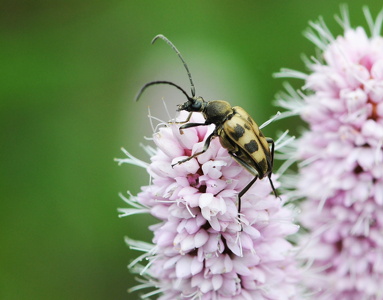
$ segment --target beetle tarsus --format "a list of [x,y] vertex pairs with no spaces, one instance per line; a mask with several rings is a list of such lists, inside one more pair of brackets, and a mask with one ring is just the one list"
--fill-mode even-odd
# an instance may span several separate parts
[[194,157],[192,156],[190,157],[189,157],[186,159],[181,160],[177,162],[176,163],[171,165],[173,169],[174,167],[174,166],[182,164],[188,161]]

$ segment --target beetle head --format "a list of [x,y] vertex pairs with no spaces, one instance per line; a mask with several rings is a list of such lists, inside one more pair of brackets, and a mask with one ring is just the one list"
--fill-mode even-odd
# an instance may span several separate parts
[[206,103],[202,97],[192,97],[194,98],[188,97],[188,101],[183,104],[178,105],[178,111],[184,110],[190,112],[201,112],[205,109],[207,102]]

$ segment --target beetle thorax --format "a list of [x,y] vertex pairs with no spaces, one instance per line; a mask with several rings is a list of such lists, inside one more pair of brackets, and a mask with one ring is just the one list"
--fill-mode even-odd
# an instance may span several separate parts
[[233,111],[231,106],[228,102],[221,100],[214,100],[208,102],[203,112],[203,114],[205,118],[208,123],[212,123],[216,125],[220,125],[221,124],[229,117],[233,114]]

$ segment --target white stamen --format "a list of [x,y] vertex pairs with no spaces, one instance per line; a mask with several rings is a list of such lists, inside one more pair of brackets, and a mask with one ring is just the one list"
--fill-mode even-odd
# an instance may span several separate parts
[[151,157],[157,154],[156,148],[155,150],[153,147],[152,147],[148,145],[145,145],[141,143],[139,145],[148,155],[149,156]]
[[383,10],[379,13],[375,21],[373,19],[370,11],[368,7],[364,5],[363,10],[364,14],[370,30],[372,38],[373,37],[378,37],[380,34],[381,29],[383,20]]
[[153,245],[153,244],[141,241],[134,240],[128,237],[125,237],[125,242],[130,248],[131,249],[144,252],[149,252],[154,253],[156,250],[156,246]]
[[157,256],[147,256],[146,259],[149,260],[149,264],[148,262],[147,265],[141,270],[140,275],[143,275],[152,264],[158,259],[160,258]]
[[162,293],[163,291],[162,289],[158,289],[156,290],[155,290],[146,294],[139,296],[142,298],[140,299],[145,299],[157,294]]
[[118,165],[120,165],[124,163],[132,164],[137,166],[142,167],[146,169],[149,165],[149,164],[145,162],[138,159],[132,155],[126,150],[123,148],[121,148],[121,149],[128,158],[120,159],[113,159],[118,162]]
[[154,140],[153,137],[150,137],[144,136],[143,138],[145,139],[143,140],[152,141]]
[[313,156],[306,159],[302,161],[298,164],[299,168],[301,168],[308,165],[312,163],[320,158],[320,154],[316,154],[318,155],[313,155]]
[[349,16],[348,7],[346,4],[341,4],[340,7],[341,17],[340,17],[336,15],[335,18],[335,19],[338,23],[343,29],[345,31],[351,28]]
[[243,249],[241,240],[240,236],[241,232],[237,232],[236,244],[237,242],[238,244],[240,252],[239,255],[241,257],[243,257]]
[[150,282],[148,282],[143,284],[137,285],[133,287],[128,290],[129,293],[142,289],[155,287],[154,283]]
[[275,114],[277,115],[275,115],[267,121],[260,125],[259,128],[260,129],[264,128],[265,127],[278,118],[278,117],[281,113],[279,111]]
[[322,211],[324,206],[328,199],[329,198],[328,193],[326,193],[321,197],[320,202],[317,208],[319,213]]
[[[291,143],[291,142],[295,140],[295,136],[292,136],[288,138],[283,141],[281,139],[279,142],[275,143],[275,151],[280,149]],[[288,129],[285,133],[287,134],[288,133]]]
[[307,80],[308,76],[308,75],[302,72],[286,68],[282,68],[280,72],[275,73],[272,75],[276,78],[295,78],[305,80]]
[[153,121],[151,117],[151,114],[150,107],[148,107],[148,111],[149,121],[153,132],[155,132],[154,129],[155,131]]
[[320,49],[320,50],[325,51],[327,47],[327,43],[325,42],[317,36],[317,34],[310,28],[304,32],[304,36]]
[[303,34],[319,48],[323,51],[326,50],[327,46],[329,43],[334,41],[334,37],[333,36],[323,20],[323,18],[319,18],[319,21],[315,22],[309,22],[309,24],[315,31],[311,30],[313,29],[309,29]]
[[191,300],[194,300],[198,298],[199,299],[203,299],[201,298],[202,294],[201,291],[197,289],[197,290],[193,292],[190,294],[183,294],[182,292],[182,297],[189,298],[191,298]]
[[292,165],[296,162],[296,159],[291,157],[284,161],[284,162],[279,168],[277,172],[277,174],[281,175],[285,173],[290,167]]
[[138,209],[147,208],[147,207],[139,203],[137,197],[133,196],[130,192],[131,191],[128,191],[129,197],[130,195],[129,199],[125,197],[122,193],[119,193],[120,198],[126,203],[130,205],[131,206],[138,208]]
[[[141,255],[134,259],[128,266],[129,270],[130,269],[139,262],[143,260],[149,256],[151,254],[147,253],[145,253]],[[140,275],[142,275],[142,272],[140,272]]]
[[195,216],[197,215],[194,215],[190,209],[189,205],[186,203],[185,204],[185,205],[188,211],[193,218],[197,217]]
[[120,208],[118,209],[119,215],[117,216],[121,218],[124,217],[129,216],[137,214],[145,214],[150,213],[150,209],[142,209],[124,208]]
[[177,203],[180,201],[178,200],[163,200],[155,199],[155,202],[162,203],[168,203],[166,204],[171,203]]
[[281,142],[285,137],[288,133],[289,131],[290,130],[286,130],[276,141],[275,143],[276,145],[280,143],[281,143]]
[[168,122],[164,122],[164,121],[156,117],[150,116],[148,117],[152,119],[153,119],[159,122],[155,127],[153,131],[153,133],[154,133],[158,132],[158,128],[163,127],[161,126],[168,127],[169,125],[169,123]]
[[168,119],[171,119],[171,116],[169,110],[168,110],[166,102],[164,98],[162,98],[163,106],[164,104],[165,111],[168,117]]

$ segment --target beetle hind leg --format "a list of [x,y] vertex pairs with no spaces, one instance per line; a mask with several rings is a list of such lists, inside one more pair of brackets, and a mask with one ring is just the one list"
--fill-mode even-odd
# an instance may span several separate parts
[[241,210],[241,198],[250,188],[255,182],[258,178],[258,176],[255,176],[246,186],[246,187],[241,190],[241,191],[238,195],[238,214],[240,214]]
[[274,156],[275,142],[270,138],[266,138],[267,141],[270,145],[271,143],[271,171],[268,176],[269,181],[272,188],[272,190],[276,198],[279,198],[278,194],[271,179],[272,169],[273,171]]
[[272,188],[272,190],[276,198],[279,198],[279,196],[275,188],[271,178],[271,172],[268,176],[269,181]]
[[239,164],[246,169],[252,174],[255,176],[239,193],[238,196],[238,214],[240,214],[241,210],[241,198],[250,188],[258,178],[259,176],[257,173],[257,171],[245,161],[241,158],[235,155],[234,154],[233,152],[229,151],[229,153],[234,160]]

